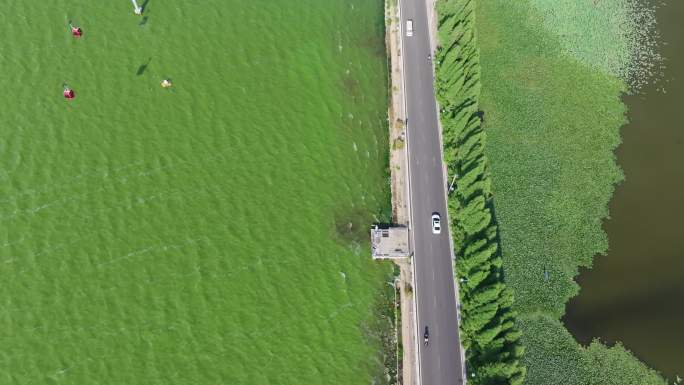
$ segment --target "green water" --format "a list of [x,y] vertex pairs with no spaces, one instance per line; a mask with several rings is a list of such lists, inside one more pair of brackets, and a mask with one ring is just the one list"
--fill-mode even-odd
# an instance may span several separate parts
[[[296,2],[258,0],[148,1],[144,19],[134,15],[129,1],[60,0],[33,2],[1,0],[0,31],[4,38],[0,69],[0,215],[0,384],[363,384],[380,377],[379,345],[374,336],[377,295],[385,286],[389,266],[370,262],[366,230],[370,221],[389,213],[386,114],[387,75],[383,41],[382,0],[307,0]],[[79,40],[70,37],[65,22],[70,18],[85,30]],[[76,90],[76,99],[67,102],[61,95],[63,81]],[[171,89],[161,89],[159,81],[168,77],[175,84]]]

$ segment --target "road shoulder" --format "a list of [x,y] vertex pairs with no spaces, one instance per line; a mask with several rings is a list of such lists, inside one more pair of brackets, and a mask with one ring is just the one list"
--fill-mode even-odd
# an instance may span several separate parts
[[[410,217],[408,182],[408,164],[406,140],[406,117],[404,93],[402,78],[401,41],[400,17],[398,0],[385,0],[386,48],[390,63],[389,74],[390,96],[388,114],[389,129],[391,186],[392,200],[392,221],[398,225],[408,225]],[[413,264],[410,257],[393,261],[400,267],[400,274],[397,284],[400,289],[401,317],[401,334],[403,350],[402,361],[402,385],[417,385],[416,353],[415,298],[413,294]]]

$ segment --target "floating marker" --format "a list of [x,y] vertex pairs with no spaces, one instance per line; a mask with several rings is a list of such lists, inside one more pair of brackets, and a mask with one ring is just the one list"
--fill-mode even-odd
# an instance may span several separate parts
[[75,98],[75,92],[69,87],[65,84],[64,86],[63,84],[64,89],[63,91],[63,95],[65,99],[70,100]]
[[80,38],[83,34],[83,32],[81,28],[71,24],[71,21],[68,22],[68,23],[70,31],[73,37],[78,38]]

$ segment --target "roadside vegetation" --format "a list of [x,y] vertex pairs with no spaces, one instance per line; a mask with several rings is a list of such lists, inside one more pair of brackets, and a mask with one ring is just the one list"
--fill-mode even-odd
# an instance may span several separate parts
[[398,309],[398,296],[397,289],[394,284],[398,278],[399,272],[398,266],[392,265],[393,274],[385,276],[387,284],[382,289],[376,305],[375,317],[369,319],[372,321],[362,327],[366,330],[367,337],[369,341],[373,341],[373,345],[381,346],[379,359],[382,363],[376,367],[383,370],[377,373],[373,380],[375,384],[397,385],[401,379],[399,360],[399,336],[398,331],[400,316]]
[[441,0],[437,3],[439,18],[438,30],[440,46],[436,55],[436,94],[441,107],[445,160],[450,175],[460,175],[448,203],[452,229],[458,261],[456,275],[460,282],[461,312],[461,339],[466,352],[469,382],[473,384],[522,384],[525,377],[525,369],[521,362],[523,351],[520,341],[521,334],[516,325],[512,291],[504,283],[498,230],[494,214],[489,170],[485,153],[485,134],[482,128],[478,104],[480,87],[479,61],[474,32],[474,1]]
[[[613,384],[654,385],[667,383],[663,378],[640,362],[620,344],[608,348],[597,340],[586,347],[579,345],[561,322],[567,301],[580,291],[574,280],[580,267],[591,267],[593,256],[604,254],[609,246],[601,226],[614,188],[623,178],[613,152],[620,142],[619,128],[626,123],[626,108],[619,98],[650,76],[648,58],[653,58],[652,43],[638,39],[642,32],[631,30],[636,24],[629,17],[638,18],[633,2],[619,0],[527,1],[487,0],[477,2],[477,33],[482,77],[478,103],[488,136],[486,146],[477,147],[489,161],[496,201],[496,219],[499,226],[505,283],[514,293],[518,327],[522,332],[521,342],[525,349],[522,361],[527,370],[526,385],[564,384]],[[472,151],[473,137],[449,152],[462,156]],[[470,211],[459,207],[454,216],[473,218]],[[472,183],[467,173],[461,173],[461,182]],[[450,119],[443,119],[444,130],[449,131]],[[441,75],[442,79],[458,79],[459,75]],[[446,147],[453,146],[448,140],[451,136],[445,133]],[[454,93],[458,90],[449,85],[449,92]],[[478,128],[478,136],[485,137]]]

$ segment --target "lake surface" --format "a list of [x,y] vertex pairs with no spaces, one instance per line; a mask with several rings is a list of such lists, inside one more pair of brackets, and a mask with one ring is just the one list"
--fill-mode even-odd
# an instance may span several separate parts
[[[0,32],[5,37],[0,62],[0,150],[0,384],[171,384],[369,384],[383,377],[376,327],[378,293],[385,289],[390,266],[371,262],[367,229],[373,220],[389,220],[390,208],[387,166],[387,77],[382,0],[306,0],[295,2],[264,0],[147,1],[144,17],[133,16],[131,1],[54,0],[35,2],[1,1]],[[66,29],[69,18],[84,30],[83,38],[74,39]],[[64,81],[77,92],[71,102],[61,96]],[[165,77],[173,81],[170,90],[159,87]]]
[[[684,377],[684,228],[681,221],[684,216],[684,122],[682,118],[684,103],[684,2],[671,0],[657,10],[659,29],[666,44],[661,49],[667,66],[662,84],[645,88],[641,95],[627,97],[630,123],[622,129],[623,143],[616,152],[618,160],[626,175],[626,180],[617,188],[610,205],[611,218],[604,223],[610,242],[608,256],[596,257],[593,270],[583,271],[578,279],[581,289],[580,295],[570,301],[564,321],[573,334],[585,345],[596,336],[607,342],[621,341],[641,359],[671,379],[677,374]],[[665,93],[659,90],[664,86]]]

